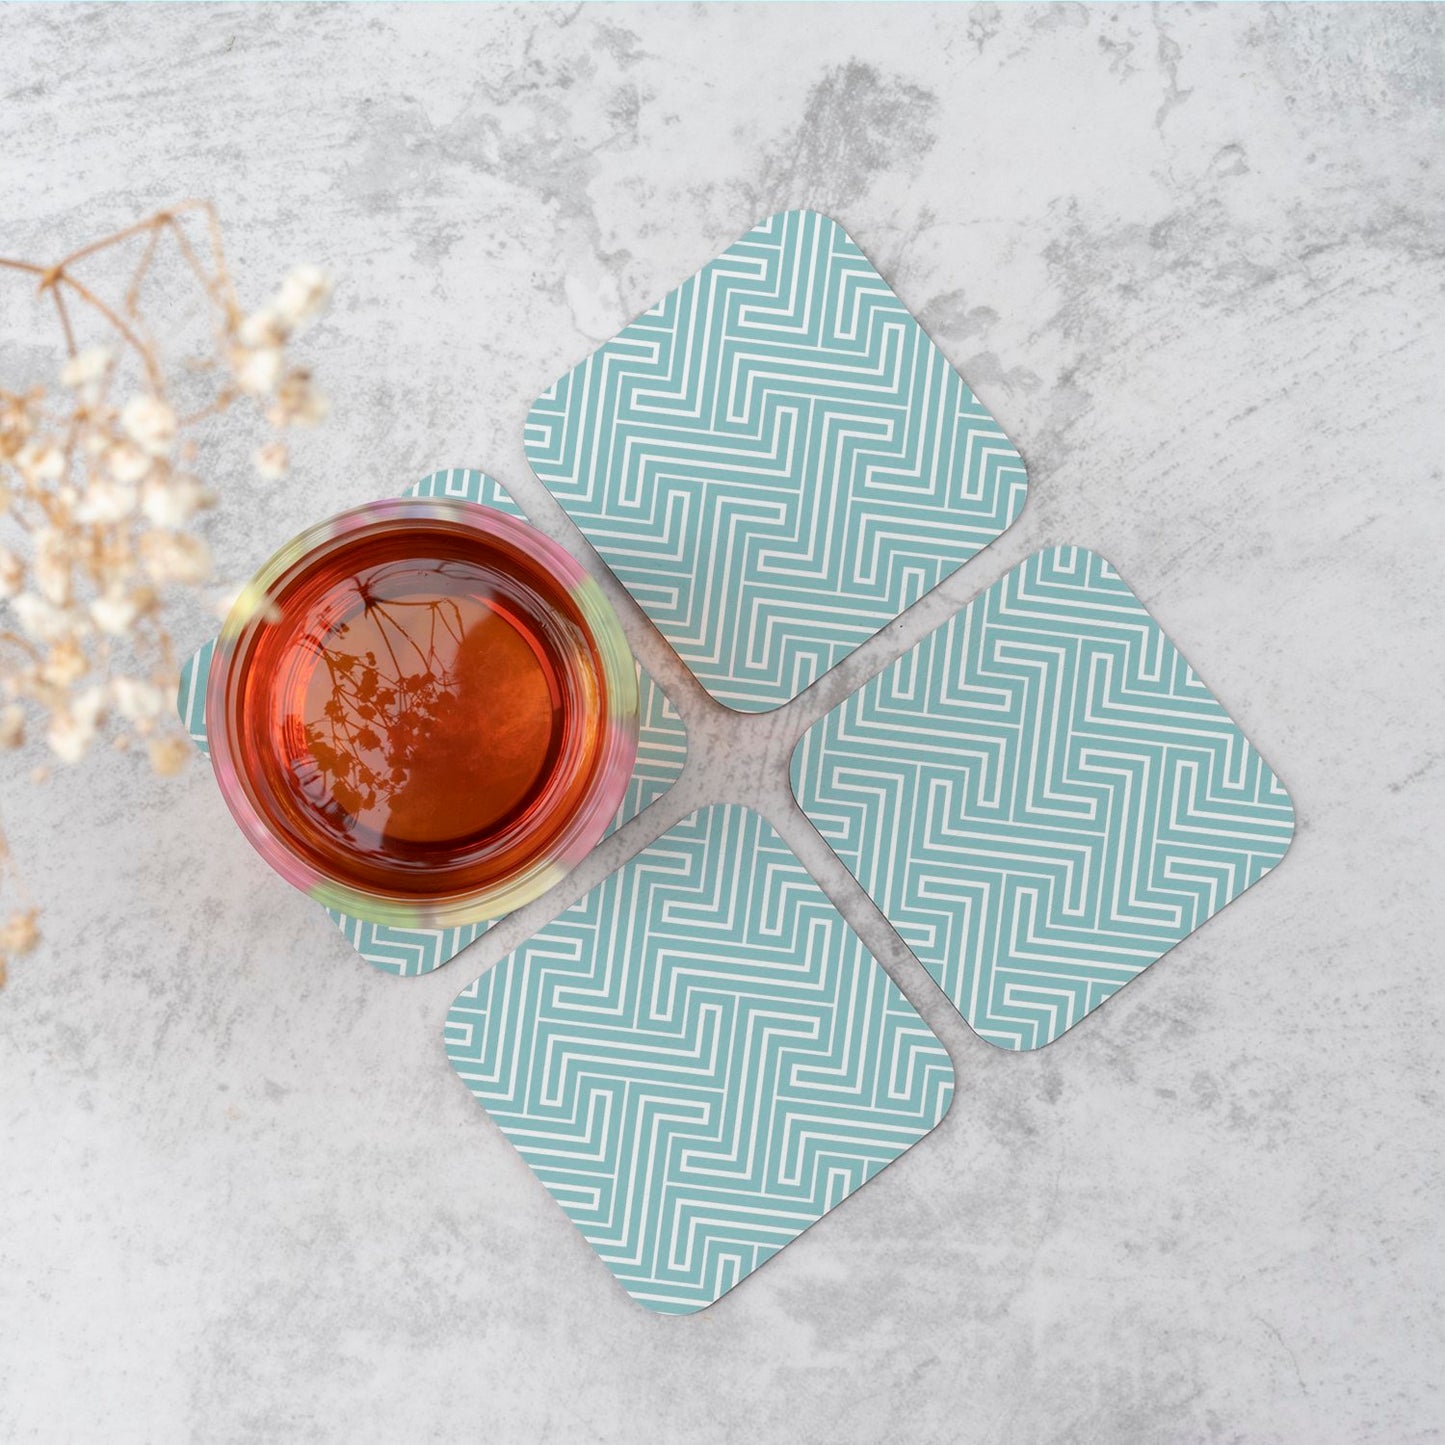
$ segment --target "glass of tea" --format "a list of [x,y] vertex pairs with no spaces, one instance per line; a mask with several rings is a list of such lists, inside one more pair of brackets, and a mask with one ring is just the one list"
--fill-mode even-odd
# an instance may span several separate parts
[[492,508],[453,499],[397,499],[350,510],[301,534],[269,560],[240,596],[217,642],[207,686],[206,715],[212,763],[225,800],[249,840],[281,875],[325,905],[371,922],[413,927],[442,927],[499,917],[546,891],[599,842],[628,788],[637,746],[637,686],[634,662],[614,610],[577,561],[542,533]]

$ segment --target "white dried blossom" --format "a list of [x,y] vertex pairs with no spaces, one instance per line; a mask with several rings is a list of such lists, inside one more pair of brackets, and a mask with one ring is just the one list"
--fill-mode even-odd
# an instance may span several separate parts
[[66,533],[55,527],[47,527],[39,531],[34,538],[35,553],[32,570],[35,585],[46,600],[59,607],[64,607],[70,602],[72,591],[72,567],[74,555],[73,543]]
[[0,547],[0,600],[8,600],[17,596],[24,584],[25,568],[23,560],[14,552],[8,548]]
[[281,427],[292,425],[313,425],[325,419],[329,412],[329,401],[316,390],[309,371],[303,368],[293,368],[283,379],[278,387],[274,404],[268,411],[267,415],[272,424]]
[[35,909],[13,912],[0,929],[0,953],[14,957],[26,954],[34,948],[39,938]]
[[208,580],[211,569],[210,553],[206,544],[200,537],[170,532],[149,532],[141,538],[139,548],[143,564],[150,578],[158,584],[175,583],[186,585],[196,585]]
[[289,455],[285,443],[271,441],[254,452],[253,461],[259,475],[265,480],[274,481],[284,478],[289,470]]
[[32,592],[22,592],[10,602],[23,631],[37,642],[50,643],[75,634],[77,630],[77,617],[72,609],[56,606],[42,596]]
[[111,679],[112,698],[117,714],[134,724],[151,722],[160,715],[165,705],[165,697],[161,690],[150,681],[122,675]]
[[283,281],[273,305],[274,311],[290,326],[294,328],[313,318],[327,305],[333,288],[332,280],[326,272],[314,265],[302,265],[292,270]]
[[141,504],[145,516],[156,526],[166,528],[180,528],[197,513],[212,504],[213,497],[194,477],[179,475],[167,479],[153,475],[142,487]]
[[143,594],[113,590],[103,594],[92,601],[89,608],[90,615],[99,631],[110,636],[123,637],[147,608],[147,602]]
[[106,347],[94,346],[81,351],[67,361],[61,372],[62,384],[79,392],[85,400],[92,403],[98,400],[113,361],[112,353]]
[[46,737],[50,749],[63,763],[74,764],[82,759],[93,741],[105,712],[105,692],[101,686],[93,686],[73,696],[65,707],[53,713]]
[[243,346],[249,348],[278,348],[285,342],[291,328],[276,311],[270,308],[264,308],[244,318],[237,330],[237,337]]
[[126,404],[120,415],[120,424],[128,436],[145,452],[154,457],[164,457],[170,454],[174,445],[178,421],[171,408],[163,401],[152,395],[143,394],[134,397]]
[[46,736],[47,742],[52,752],[64,763],[75,764],[82,760],[95,736],[95,727],[82,724],[67,712],[53,714]]
[[132,513],[136,505],[137,495],[134,487],[103,476],[92,478],[75,506],[75,519],[84,524],[109,525],[121,521]]
[[147,751],[152,769],[158,776],[173,776],[183,769],[189,758],[190,748],[185,740],[174,736],[157,736],[147,740]]
[[37,668],[38,675],[42,682],[57,689],[69,688],[89,671],[89,661],[84,650],[73,637],[66,637],[55,642]]
[[110,446],[106,453],[106,463],[114,479],[124,485],[132,485],[142,480],[154,465],[152,457],[132,442],[120,441]]
[[14,458],[17,467],[27,482],[36,486],[56,482],[63,474],[65,466],[64,452],[54,440],[43,438],[28,441],[19,449]]
[[32,422],[27,398],[6,393],[0,396],[0,458],[9,459],[17,456],[32,430]]
[[278,347],[265,347],[254,349],[239,347],[232,352],[232,367],[237,385],[241,391],[253,395],[266,395],[274,390],[281,376],[283,365],[283,355]]
[[25,736],[25,711],[23,705],[18,702],[10,702],[0,712],[0,748],[15,749],[23,744]]

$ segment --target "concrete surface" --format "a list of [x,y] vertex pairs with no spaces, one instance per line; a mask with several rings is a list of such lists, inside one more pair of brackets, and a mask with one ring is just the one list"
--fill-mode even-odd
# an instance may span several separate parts
[[[1019,525],[847,669],[786,712],[741,723],[716,712],[631,618],[641,651],[679,693],[698,748],[686,781],[561,889],[425,980],[380,977],[246,849],[201,766],[169,785],[115,756],[32,789],[26,760],[7,763],[6,816],[50,934],[0,996],[0,1439],[8,1441],[969,1442],[1404,1442],[1440,1439],[1442,1334],[1442,732],[1445,12],[1436,7],[608,7],[150,7],[0,9],[0,252],[48,255],[192,192],[215,198],[252,301],[294,261],[321,261],[339,278],[335,308],[307,345],[336,411],[285,484],[254,483],[221,439],[225,505],[209,526],[223,569],[240,575],[305,523],[446,464],[482,465],[535,499],[520,445],[525,407],[554,376],[769,211],[809,203],[841,219],[1003,422],[1027,458],[1034,490]],[[631,1305],[443,1063],[438,1027],[451,997],[478,971],[684,812],[733,790],[740,775],[951,1047],[962,1099],[934,1136],[709,1312],[680,1321]],[[1283,867],[1055,1046],[1011,1057],[974,1039],[789,807],[782,761],[807,722],[960,602],[1044,543],[1089,544],[1110,556],[1291,787],[1302,826]]]

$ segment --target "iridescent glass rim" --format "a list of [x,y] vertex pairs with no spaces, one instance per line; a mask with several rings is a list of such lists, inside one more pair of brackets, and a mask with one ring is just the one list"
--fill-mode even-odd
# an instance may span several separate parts
[[[224,800],[245,836],[276,873],[326,907],[372,923],[415,928],[449,927],[499,918],[540,896],[573,869],[601,839],[620,806],[632,774],[637,749],[638,699],[635,662],[617,616],[596,582],[567,551],[535,528],[489,506],[459,499],[398,497],[351,509],[306,529],[273,554],[238,596],[217,639],[207,682],[206,713],[211,763]],[[328,875],[296,852],[270,820],[239,766],[235,739],[239,724],[238,659],[244,659],[260,628],[266,627],[271,602],[295,576],[366,528],[409,521],[439,521],[462,525],[482,537],[508,543],[530,556],[564,591],[587,628],[599,666],[605,702],[591,784],[545,853],[482,890],[425,896],[369,891]]]

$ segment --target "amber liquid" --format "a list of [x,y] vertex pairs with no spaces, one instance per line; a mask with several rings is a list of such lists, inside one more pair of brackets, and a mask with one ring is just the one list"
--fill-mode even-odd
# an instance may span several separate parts
[[363,888],[455,889],[482,887],[543,852],[589,774],[575,760],[598,733],[597,698],[578,695],[576,656],[588,643],[565,592],[530,559],[441,524],[423,523],[358,538],[288,581],[278,598],[282,621],[262,628],[246,662],[244,745],[250,777],[260,777],[289,833],[327,874]]

